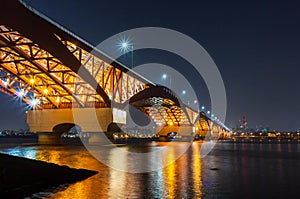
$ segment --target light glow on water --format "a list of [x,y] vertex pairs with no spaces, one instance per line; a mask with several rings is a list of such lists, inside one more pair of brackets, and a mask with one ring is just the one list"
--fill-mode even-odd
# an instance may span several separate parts
[[[110,168],[101,163],[91,156],[85,148],[80,146],[42,146],[1,148],[0,152],[23,157],[45,161],[62,165],[66,165],[75,168],[83,168],[98,171],[99,173],[85,180],[64,187],[50,194],[47,198],[142,198],[146,196],[150,198],[199,198],[204,197],[232,198],[241,197],[245,192],[250,197],[256,197],[257,192],[266,198],[278,196],[283,197],[282,193],[287,197],[295,193],[297,183],[300,178],[298,170],[300,167],[300,145],[291,143],[283,144],[271,143],[273,144],[251,143],[230,143],[216,144],[213,150],[204,158],[200,159],[201,142],[194,142],[189,150],[178,159],[164,168],[148,173],[127,173]],[[134,167],[135,163],[130,161],[130,157],[119,157],[117,150],[111,149],[108,158],[112,161],[118,162],[116,163]],[[157,161],[169,161],[174,159],[177,148],[172,148],[167,153],[163,154],[162,159]],[[133,149],[136,151],[144,152],[151,148],[160,147],[163,143],[159,144],[146,146]],[[144,164],[152,164],[156,160],[147,160]],[[283,184],[288,185],[289,191],[284,189]],[[124,146],[123,149],[132,150],[129,146]],[[184,143],[176,143],[179,147],[184,145]],[[279,193],[276,190],[284,191]]]

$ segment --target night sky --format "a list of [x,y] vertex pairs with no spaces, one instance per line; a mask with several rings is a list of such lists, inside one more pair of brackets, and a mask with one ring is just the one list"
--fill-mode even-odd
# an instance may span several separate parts
[[[298,77],[300,73],[300,4],[297,0],[267,1],[218,1],[210,0],[193,2],[185,1],[172,2],[154,1],[126,1],[50,0],[25,0],[30,5],[94,45],[115,34],[133,28],[154,26],[173,29],[181,32],[193,38],[206,49],[217,65],[223,78],[227,94],[227,112],[226,125],[233,128],[245,113],[250,127],[255,127],[259,125],[268,126],[272,129],[287,130],[300,130],[299,116],[300,112],[300,97]],[[13,129],[26,128],[24,107],[10,97],[0,94],[1,103],[0,108],[1,114],[0,129]],[[135,52],[135,58],[136,64],[158,61],[167,64],[184,73],[188,78],[190,73],[186,70],[182,70],[186,63],[168,54],[162,56],[160,52],[153,51],[151,52]],[[199,98],[202,104],[210,104],[207,90],[201,78],[190,76],[190,81],[201,94]],[[123,59],[126,65],[126,58]]]

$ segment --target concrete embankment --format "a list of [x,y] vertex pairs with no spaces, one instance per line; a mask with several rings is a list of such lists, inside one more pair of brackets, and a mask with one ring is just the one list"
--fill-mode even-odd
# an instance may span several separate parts
[[51,187],[58,186],[62,184],[73,183],[77,181],[83,180],[97,173],[96,171],[87,170],[83,169],[76,169],[70,168],[66,166],[60,166],[55,164],[18,157],[8,155],[0,153],[0,198],[23,198],[27,196],[30,196],[34,193],[42,191]]

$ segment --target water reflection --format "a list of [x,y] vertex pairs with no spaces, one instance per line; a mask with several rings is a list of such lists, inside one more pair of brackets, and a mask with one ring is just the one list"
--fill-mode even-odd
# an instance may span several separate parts
[[[97,160],[83,147],[77,146],[47,146],[21,147],[0,149],[0,151],[8,154],[55,163],[61,165],[65,165],[76,168],[82,168],[99,171],[99,173],[83,181],[72,184],[63,190],[56,192],[47,198],[81,198],[85,199],[96,198],[201,198],[214,197],[225,198],[253,196],[258,193],[267,197],[272,196],[288,196],[297,190],[296,185],[300,176],[298,169],[300,166],[300,145],[294,144],[248,144],[244,143],[240,144],[217,144],[212,152],[204,158],[200,158],[201,142],[194,142],[191,146],[188,151],[175,161],[176,153],[181,147],[185,147],[183,143],[176,143],[176,147],[169,146],[168,153],[164,153],[159,157],[153,157],[143,163],[151,168],[151,164],[164,164],[164,161],[173,162],[166,167],[147,173],[127,173],[108,167]],[[108,148],[104,150],[109,152],[107,158],[111,163],[120,165],[134,167],[136,163],[128,156],[121,156],[115,148]],[[127,150],[143,152],[154,150],[150,147],[161,147],[163,142],[156,146],[148,146],[125,149]],[[289,186],[282,186],[284,184]]]
[[31,147],[26,148],[22,148],[16,147],[14,148],[9,148],[5,150],[5,153],[9,154],[14,156],[25,157],[29,159],[36,159],[36,149]]
[[[121,194],[126,192],[126,173],[117,170],[111,169],[110,170],[109,187],[109,191],[108,195],[112,198],[121,198],[122,195]],[[112,148],[110,152],[109,159],[111,164],[115,165],[116,164],[122,165],[122,166],[126,167],[127,163],[126,164],[127,159],[125,156],[121,155],[120,154],[118,148]]]
[[[174,197],[176,193],[177,184],[176,183],[176,165],[174,164],[170,164],[172,165],[167,166],[165,170],[165,175],[164,175],[166,180],[167,194],[168,198],[174,198]],[[171,151],[167,157],[168,161],[173,161],[174,157],[174,151]]]
[[201,187],[202,189],[201,171],[201,162],[200,153],[199,155],[200,148],[199,144],[194,144],[194,142],[192,146],[193,148],[193,173],[194,177],[193,178],[194,182],[194,186],[193,186],[196,198],[202,196],[202,192]]

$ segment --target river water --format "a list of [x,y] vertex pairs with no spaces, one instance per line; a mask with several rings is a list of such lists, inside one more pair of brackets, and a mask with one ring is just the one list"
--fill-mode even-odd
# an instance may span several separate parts
[[[130,173],[116,170],[103,164],[96,159],[86,150],[84,146],[21,146],[17,147],[1,148],[0,152],[9,154],[68,166],[76,168],[82,168],[99,171],[99,173],[87,179],[61,188],[45,195],[46,198],[80,198],[84,199],[101,198],[272,198],[300,198],[300,144],[294,143],[277,144],[243,143],[217,143],[214,148],[205,158],[201,158],[199,153],[202,143],[200,142],[194,142],[186,152],[177,160],[163,169],[146,173]],[[136,164],[123,158],[119,164]],[[137,149],[142,151],[149,146],[146,145]],[[161,147],[162,143],[158,145],[151,145],[152,148]],[[112,159],[117,158],[112,151],[110,154]],[[185,145],[180,142],[175,145]],[[122,146],[126,148],[131,146]]]

